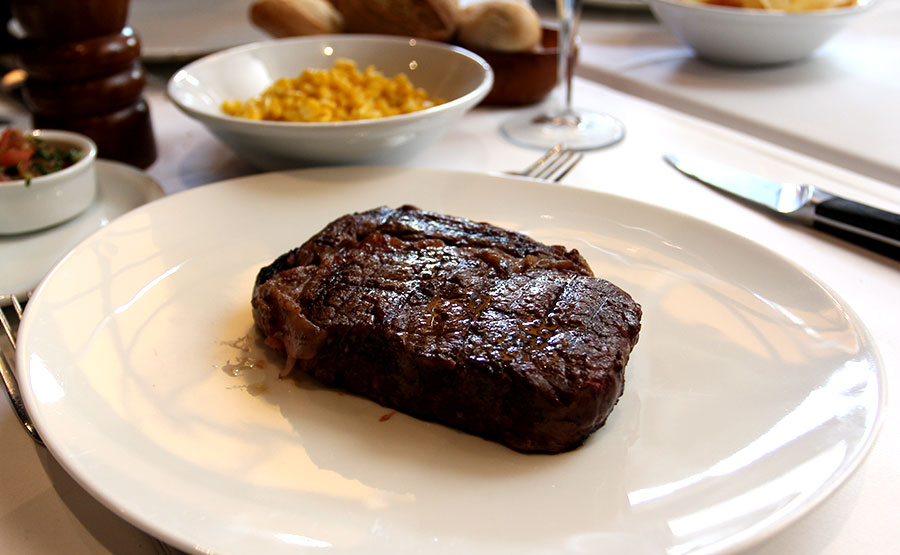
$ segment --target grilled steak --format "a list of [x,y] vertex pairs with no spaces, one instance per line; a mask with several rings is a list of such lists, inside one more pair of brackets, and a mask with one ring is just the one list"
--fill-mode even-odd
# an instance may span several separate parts
[[380,208],[339,218],[301,245],[259,271],[252,297],[253,316],[268,345],[287,354],[288,364],[323,381],[414,416],[444,424],[528,452],[562,452],[578,446],[605,421],[623,391],[624,369],[639,333],[641,308],[628,294],[611,283],[595,277],[578,251],[541,244],[523,235],[494,226],[405,207],[397,209]]

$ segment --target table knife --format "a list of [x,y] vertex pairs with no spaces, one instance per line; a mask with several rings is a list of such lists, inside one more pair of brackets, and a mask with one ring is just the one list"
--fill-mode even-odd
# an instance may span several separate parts
[[831,234],[900,261],[900,215],[834,195],[809,184],[793,184],[776,181],[709,160],[666,153],[663,158],[679,171],[707,185],[712,186],[753,204],[767,208],[780,216]]

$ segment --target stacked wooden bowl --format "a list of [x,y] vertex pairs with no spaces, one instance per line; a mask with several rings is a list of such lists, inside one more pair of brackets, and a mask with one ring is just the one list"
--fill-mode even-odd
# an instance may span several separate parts
[[148,167],[156,159],[156,147],[147,103],[142,95],[146,79],[140,59],[140,41],[134,31],[126,25],[129,0],[12,0],[9,5],[25,36],[19,43],[18,53],[21,65],[28,75],[24,90],[24,97],[31,111],[35,128],[70,130],[88,135],[97,143],[100,157],[124,162],[142,168]]

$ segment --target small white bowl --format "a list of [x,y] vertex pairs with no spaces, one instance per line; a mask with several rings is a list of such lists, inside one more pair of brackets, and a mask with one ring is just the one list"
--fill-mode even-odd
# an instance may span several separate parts
[[85,155],[74,164],[57,172],[32,178],[28,185],[22,180],[0,182],[0,234],[15,234],[29,232],[49,227],[71,219],[83,212],[94,202],[97,189],[95,166],[97,146],[90,138],[77,133],[55,130],[34,130],[30,134],[52,144],[78,148]]
[[682,42],[693,49],[698,57],[712,62],[733,65],[769,65],[797,61],[809,56],[855,18],[873,4],[875,0],[860,0],[853,6],[824,10],[797,12],[786,12],[708,5],[677,0],[649,0],[650,8],[658,20]]
[[[270,40],[229,49],[198,60],[179,70],[168,82],[168,95],[183,112],[204,124],[211,132],[243,158],[265,169],[283,169],[301,166],[398,162],[405,160],[429,146],[487,95],[493,85],[493,73],[486,61],[468,50],[444,43],[398,37],[348,34],[315,36]],[[222,101],[233,99],[244,101],[258,95],[277,79],[298,77],[305,69],[331,69],[336,58],[349,58],[362,70],[371,65],[389,78],[401,72],[406,74],[414,85],[425,89],[429,96],[445,99],[445,103],[418,112],[368,120],[326,123],[257,121],[223,114]]]

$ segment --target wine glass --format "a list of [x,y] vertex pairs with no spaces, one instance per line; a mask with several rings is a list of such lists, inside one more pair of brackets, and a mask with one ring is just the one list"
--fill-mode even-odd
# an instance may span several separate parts
[[557,105],[549,110],[517,116],[501,124],[501,132],[512,142],[530,147],[549,148],[559,144],[575,150],[586,150],[604,147],[620,141],[624,136],[624,127],[620,121],[606,114],[577,110],[572,105],[572,69],[570,55],[572,51],[583,0],[556,0],[559,23],[558,46],[558,81],[555,97],[562,93],[562,103],[557,98]]

